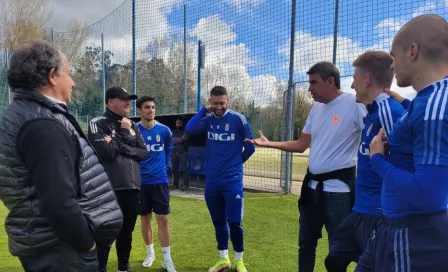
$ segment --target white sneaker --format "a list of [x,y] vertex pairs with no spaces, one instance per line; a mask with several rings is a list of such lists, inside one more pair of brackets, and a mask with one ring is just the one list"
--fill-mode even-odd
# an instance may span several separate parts
[[142,266],[146,268],[151,267],[155,259],[155,256],[153,255],[147,255],[147,256],[143,263],[142,262]]
[[177,272],[173,263],[174,262],[164,262],[162,265],[162,269],[165,271],[170,272]]

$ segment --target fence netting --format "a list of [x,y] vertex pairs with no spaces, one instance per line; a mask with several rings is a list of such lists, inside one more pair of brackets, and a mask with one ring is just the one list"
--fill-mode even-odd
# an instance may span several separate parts
[[[156,98],[157,114],[193,113],[197,110],[198,93],[200,92],[200,105],[206,105],[209,98],[208,92],[215,85],[223,85],[229,90],[230,107],[246,116],[256,137],[260,129],[269,140],[285,140],[289,122],[294,139],[298,138],[313,102],[307,92],[308,85],[306,72],[316,61],[334,61],[341,71],[341,89],[346,92],[354,92],[351,88],[353,70],[352,63],[357,56],[368,49],[389,51],[394,34],[406,21],[420,14],[437,14],[447,18],[448,8],[447,1],[328,0],[304,1],[281,0],[275,1],[250,0],[197,1],[167,0],[126,0],[110,14],[92,25],[68,32],[47,31],[49,40],[59,47],[69,58],[76,84],[70,109],[86,130],[88,121],[104,112],[104,89],[118,85],[140,96],[150,95]],[[245,166],[245,187],[271,191],[291,191],[296,193],[306,171],[308,161],[307,152],[291,156],[289,165],[285,160],[285,153],[273,149],[259,148]],[[0,115],[8,103],[6,72],[7,63],[5,49],[0,50]],[[204,69],[198,67],[198,53],[199,41],[205,49]],[[394,79],[393,88],[410,98],[416,95],[412,88],[398,88]],[[292,5],[296,1],[295,28],[292,32]],[[284,179],[286,171],[292,172],[292,183]],[[292,81],[288,85],[290,64],[294,70]],[[292,104],[293,114],[286,114],[285,109]],[[291,53],[291,41],[293,41],[294,58]],[[288,96],[288,90],[292,90],[293,96]]]

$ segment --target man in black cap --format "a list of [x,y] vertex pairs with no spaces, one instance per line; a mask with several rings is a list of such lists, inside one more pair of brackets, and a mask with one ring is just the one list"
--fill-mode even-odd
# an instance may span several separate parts
[[[132,245],[132,233],[134,229],[137,217],[141,179],[140,176],[140,161],[145,160],[149,154],[138,129],[138,126],[126,117],[129,113],[131,108],[130,101],[139,98],[135,95],[129,94],[124,88],[116,86],[109,88],[106,92],[106,101],[107,107],[104,115],[91,120],[89,125],[88,136],[90,141],[97,151],[104,162],[107,170],[119,204],[123,213],[123,226],[119,235],[116,241],[116,246],[118,261],[118,271],[130,272],[129,260]],[[105,272],[106,270],[108,257],[111,245],[98,245],[99,272]]]

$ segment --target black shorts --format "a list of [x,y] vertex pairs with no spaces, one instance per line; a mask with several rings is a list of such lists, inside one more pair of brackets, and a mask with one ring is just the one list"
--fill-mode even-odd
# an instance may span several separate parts
[[170,199],[170,193],[169,188],[167,183],[159,183],[161,184],[141,185],[139,208],[139,215],[148,215],[153,212],[159,215],[166,215],[170,213],[170,207],[169,203]]
[[378,225],[380,220],[380,216],[375,216],[368,214],[363,214],[353,211],[352,211],[339,226],[333,240],[330,250],[329,255],[351,261],[357,262],[359,258],[366,248],[369,240],[372,236]]

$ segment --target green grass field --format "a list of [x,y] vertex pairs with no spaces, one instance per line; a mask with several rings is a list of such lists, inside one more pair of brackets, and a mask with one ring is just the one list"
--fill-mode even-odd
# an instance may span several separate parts
[[[272,178],[279,178],[280,174],[279,170],[281,169],[281,151],[273,149],[263,148],[257,147],[255,152],[248,161],[244,164],[245,175],[257,176],[261,177]],[[308,150],[302,154],[294,154],[293,159],[293,180],[302,181],[305,174],[308,164]]]
[[[245,211],[243,223],[245,230],[245,253],[244,257],[248,271],[264,272],[285,271],[297,271],[297,246],[298,224],[297,197],[292,195],[263,194],[247,193],[245,199]],[[176,197],[172,196],[171,203],[170,225],[172,236],[172,256],[179,272],[190,272],[206,271],[216,261],[218,256],[213,227],[207,209],[203,200]],[[156,261],[151,268],[142,268],[141,263],[145,256],[145,248],[140,232],[140,222],[138,221],[134,234],[133,250],[131,256],[131,264],[134,271],[161,271],[161,265],[163,258],[158,241],[155,242]],[[0,271],[16,272],[23,271],[17,258],[11,256],[7,248],[7,238],[4,228],[4,219],[7,214],[6,208],[0,204]],[[326,271],[323,262],[328,249],[326,236],[319,241],[315,272]],[[113,248],[110,256],[109,271],[117,271],[116,253]],[[231,258],[233,258],[233,251],[231,250]]]

